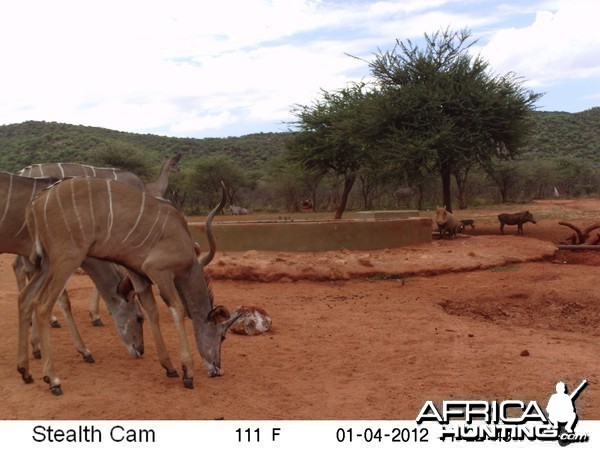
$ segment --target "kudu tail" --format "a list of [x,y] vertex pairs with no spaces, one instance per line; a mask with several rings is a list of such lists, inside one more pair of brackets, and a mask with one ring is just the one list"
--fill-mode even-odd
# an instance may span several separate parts
[[41,266],[44,255],[44,251],[35,222],[35,216],[30,208],[28,208],[26,214],[26,225],[28,229],[29,234],[33,237],[33,245],[29,256],[29,260],[33,265],[35,270],[39,270]]

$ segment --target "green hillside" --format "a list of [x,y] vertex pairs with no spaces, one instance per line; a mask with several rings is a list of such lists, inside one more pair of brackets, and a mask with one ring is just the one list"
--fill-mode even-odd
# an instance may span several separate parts
[[[309,178],[293,172],[286,172],[282,166],[274,164],[284,152],[291,133],[258,133],[239,137],[196,139],[129,133],[94,127],[31,121],[25,123],[0,126],[0,170],[15,172],[30,164],[46,162],[77,162],[100,166],[120,167],[134,172],[146,180],[154,179],[164,157],[180,153],[184,156],[179,165],[183,170],[180,176],[173,178],[172,194],[181,208],[191,213],[209,209],[218,196],[218,179],[226,179],[234,189],[237,201],[255,210],[296,210],[299,199],[314,195],[315,202],[321,202],[325,205],[331,180],[324,180],[316,187]],[[523,149],[522,160],[500,165],[496,177],[477,168],[470,176],[466,194],[473,202],[517,201],[548,196],[556,186],[563,196],[597,195],[600,191],[600,107],[577,113],[553,112],[533,112],[534,125],[528,147]],[[364,203],[359,186],[354,191],[350,207],[367,209],[375,207],[383,209],[395,207],[393,195],[383,195],[375,206]],[[439,185],[433,181],[424,188],[424,203],[434,205],[439,202]],[[392,192],[396,187],[382,185],[382,189]]]
[[535,126],[527,152],[540,157],[553,157],[568,156],[591,161],[598,165],[600,164],[600,106],[578,113],[552,112],[534,112]]
[[137,153],[143,155],[145,160],[152,166],[158,165],[163,157],[179,153],[183,154],[182,167],[188,165],[196,158],[219,153],[228,155],[245,169],[252,170],[264,168],[265,163],[281,153],[289,133],[260,133],[239,137],[196,139],[188,138],[175,138],[146,134],[139,134],[115,131],[102,128],[47,122],[30,121],[19,124],[0,126],[0,170],[15,172],[30,164],[46,162],[74,162],[92,164],[97,164],[102,151],[110,150],[127,154]]
[[[15,172],[32,163],[47,162],[77,162],[94,164],[103,150],[121,150],[125,153],[139,152],[153,166],[158,165],[164,156],[180,153],[184,155],[181,165],[185,166],[198,157],[221,153],[229,156],[245,169],[261,171],[266,163],[283,152],[284,144],[290,133],[260,133],[238,137],[197,139],[164,137],[155,135],[120,132],[102,128],[55,123],[30,121],[19,124],[0,126],[0,170]],[[535,127],[525,154],[538,158],[573,157],[589,161],[596,165],[600,165],[600,106],[578,113],[552,112],[534,112]]]

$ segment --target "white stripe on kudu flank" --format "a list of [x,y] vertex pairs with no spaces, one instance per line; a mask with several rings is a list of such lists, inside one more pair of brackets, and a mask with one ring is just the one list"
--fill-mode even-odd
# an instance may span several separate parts
[[47,218],[47,211],[49,199],[53,191],[51,190],[49,190],[46,194],[46,195],[43,212],[44,224],[46,229],[49,235],[49,230]]
[[40,174],[39,176],[42,177],[44,177],[43,167],[42,164],[38,164],[37,166],[38,166]]
[[56,194],[57,200],[62,217],[70,236],[71,241],[75,242],[74,241],[73,233],[70,227],[69,222],[66,217],[64,210],[64,209],[60,195],[60,191],[59,193],[57,189]]
[[[28,203],[28,204],[32,204],[32,203],[37,191],[37,179],[33,178],[32,190]],[[20,229],[16,232],[14,236],[16,237],[17,236],[25,229],[26,225],[26,219],[24,219],[23,223]]]
[[3,214],[1,219],[0,220],[0,227],[2,226],[6,218],[9,209],[12,192],[13,180],[13,174],[9,174],[10,176],[9,186],[7,195],[6,200],[6,202]]
[[95,222],[95,218],[93,201],[91,188],[90,183],[90,178],[85,178],[88,190],[88,194],[90,210],[90,214],[92,221],[92,233],[95,233],[95,226],[96,228]]
[[145,207],[146,195],[145,193],[142,193],[142,202],[138,216],[134,225],[127,235],[126,234],[125,238],[120,242],[123,243],[130,237],[133,232],[137,227],[144,212]]
[[113,220],[113,212],[112,193],[111,184],[112,180],[110,179],[106,179],[106,182],[108,190],[109,211],[108,220],[108,226],[107,235],[104,241],[105,242],[110,238],[111,230],[112,232]]
[[155,217],[154,221],[147,234],[145,238],[137,245],[133,248],[139,248],[148,240],[152,233],[154,229],[154,228],[158,222],[162,210],[160,208],[159,210]]
[[74,183],[70,183],[71,195],[71,199],[73,208],[74,208],[78,223],[81,234],[82,240],[84,239],[85,235],[83,227],[82,219],[81,218],[80,213],[76,204],[75,191],[74,187]]
[[58,163],[58,166],[60,170],[61,174],[61,178],[65,178],[65,173],[63,168],[62,163]]
[[167,213],[161,229],[161,234],[160,232],[159,238],[164,232],[164,230],[166,226],[167,221],[169,217],[170,212],[167,208]]

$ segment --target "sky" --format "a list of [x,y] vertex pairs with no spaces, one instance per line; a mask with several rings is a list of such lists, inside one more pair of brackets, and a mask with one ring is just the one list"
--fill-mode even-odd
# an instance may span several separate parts
[[351,82],[370,81],[369,63],[379,51],[391,50],[397,41],[420,43],[424,35],[448,28],[457,31],[468,28],[477,42],[470,50],[486,59],[495,74],[515,73],[527,88],[545,95],[536,103],[537,110],[579,112],[600,105],[600,0],[514,0],[498,1],[476,0],[209,0],[100,0],[21,0],[0,3],[0,125],[39,120],[100,127],[122,131],[194,138],[239,136],[254,133],[287,131],[296,117],[291,113],[295,105],[308,105],[320,98],[321,88],[330,91],[346,87]]

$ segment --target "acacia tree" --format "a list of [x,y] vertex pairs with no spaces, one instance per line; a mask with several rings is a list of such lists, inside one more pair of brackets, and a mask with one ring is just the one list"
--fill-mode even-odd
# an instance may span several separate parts
[[391,51],[379,52],[369,66],[378,82],[379,92],[387,107],[382,109],[381,124],[385,131],[387,141],[397,144],[387,153],[403,162],[410,161],[439,174],[442,183],[443,203],[451,210],[451,177],[453,173],[463,173],[474,164],[490,167],[495,159],[509,159],[514,157],[525,142],[530,127],[529,114],[540,95],[524,89],[521,82],[511,73],[501,76],[490,75],[488,63],[479,56],[475,57],[467,52],[475,42],[469,43],[471,35],[469,31],[454,32],[447,30],[430,35],[425,34],[425,47],[421,49],[409,40],[405,43],[398,40]]
[[248,185],[248,180],[242,168],[234,161],[229,156],[221,154],[217,154],[197,159],[191,171],[185,171],[185,187],[189,194],[188,198],[198,206],[203,202],[207,210],[211,209],[218,203],[221,189],[221,180],[225,183],[229,200],[232,205],[236,200],[235,196],[237,191],[242,187]]
[[113,167],[132,172],[139,176],[144,180],[150,180],[154,172],[151,165],[148,160],[148,156],[136,146],[126,143],[115,142],[111,145],[98,147],[92,150],[89,156],[92,164],[104,167]]
[[322,98],[311,105],[298,105],[292,112],[299,120],[295,123],[299,130],[288,143],[289,156],[292,161],[300,162],[308,171],[337,176],[343,179],[343,188],[334,218],[341,219],[350,193],[360,169],[371,160],[372,155],[370,151],[375,141],[370,138],[369,127],[366,119],[369,115],[366,112],[370,94],[365,88],[365,84],[354,84],[334,92],[322,91]]
[[298,211],[300,208],[300,199],[310,199],[314,206],[316,212],[318,203],[317,198],[317,193],[324,175],[320,170],[308,170],[297,162],[282,157],[280,158],[275,158],[267,169],[266,174],[266,178],[271,184],[283,201],[283,203],[288,211]]

